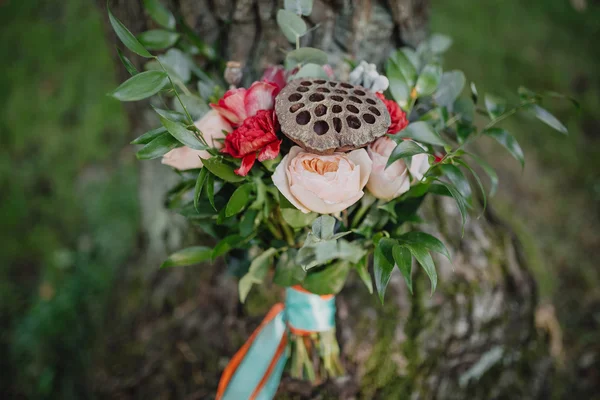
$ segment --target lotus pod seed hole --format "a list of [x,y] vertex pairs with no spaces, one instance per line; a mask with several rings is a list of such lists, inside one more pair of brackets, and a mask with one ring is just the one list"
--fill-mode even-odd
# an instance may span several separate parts
[[377,102],[372,99],[368,98],[367,97],[366,102],[372,105],[375,105],[376,103]]
[[304,93],[309,91],[310,89],[306,87],[300,86],[302,87],[298,87],[297,90],[298,92],[302,92]]
[[359,111],[357,107],[353,105],[349,104],[346,107],[347,110],[351,112],[356,114],[360,112]]
[[301,85],[306,86],[311,86],[312,84],[312,82],[308,81],[305,81],[301,82]]
[[373,115],[369,114],[364,114],[363,116],[363,120],[369,124],[374,124],[376,119],[375,118]]
[[334,128],[336,131],[336,132],[340,133],[342,128],[342,122],[340,118],[335,117],[334,119],[333,117],[333,122]]
[[342,94],[346,94],[344,95],[348,94],[348,92],[344,90],[339,89],[335,89],[334,92],[337,93]]
[[305,125],[309,123],[311,118],[311,116],[309,112],[307,111],[303,111],[299,113],[296,118],[296,122],[300,125]]
[[366,93],[364,91],[360,90],[355,90],[353,93],[360,96],[364,96]]
[[333,105],[332,110],[335,113],[339,113],[343,111],[342,107],[339,105]]
[[327,106],[326,106],[323,104],[319,104],[314,110],[315,115],[319,117],[320,117],[326,114],[327,112]]
[[372,113],[378,116],[381,116],[381,112],[375,107],[372,106],[368,108]]
[[330,98],[335,101],[341,102],[345,99],[343,97],[335,95],[331,96]]
[[302,95],[298,93],[292,93],[288,98],[288,99],[290,102],[294,102],[299,101],[302,97]]
[[325,121],[318,121],[314,124],[313,128],[314,132],[318,135],[324,135],[329,130],[329,126],[327,122]]
[[334,87],[338,84],[335,82],[328,82],[328,84],[332,87]]
[[297,103],[293,105],[292,105],[289,110],[292,113],[294,113],[303,107],[304,107],[304,104],[302,103]]
[[315,80],[314,82],[318,84],[323,84],[327,82],[324,80]]
[[330,90],[328,88],[324,87],[320,87],[316,89],[317,92],[326,93],[330,93]]
[[352,87],[354,86],[350,84],[343,82],[345,83],[341,83],[340,85],[345,88],[350,89],[354,88]]
[[346,118],[346,121],[349,127],[353,129],[358,129],[361,127],[361,123],[359,119],[355,116],[351,115]]
[[325,98],[326,97],[322,94],[318,93],[314,93],[310,95],[309,100],[312,102],[319,102],[324,100]]
[[361,104],[362,104],[362,101],[356,97],[354,96],[349,96],[348,99],[356,103]]

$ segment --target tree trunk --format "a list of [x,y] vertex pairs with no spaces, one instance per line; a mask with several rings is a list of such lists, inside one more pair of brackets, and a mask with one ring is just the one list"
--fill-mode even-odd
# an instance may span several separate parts
[[[480,219],[470,218],[461,239],[460,217],[452,199],[428,198],[420,212],[428,223],[418,228],[438,236],[452,252],[453,265],[443,258],[436,259],[441,282],[435,294],[430,297],[428,280],[422,273],[415,278],[415,294],[410,296],[399,273],[392,277],[384,307],[355,279],[351,279],[338,298],[338,334],[348,377],[316,387],[284,377],[277,398],[489,399],[494,398],[544,398],[552,365],[545,340],[533,325],[537,301],[535,284],[525,266],[519,242],[509,228],[496,219],[490,211]],[[162,196],[175,175],[155,161],[141,163],[140,197],[142,202],[144,241],[141,260],[124,271],[105,341],[98,352],[94,391],[105,398],[213,398],[222,368],[259,323],[265,312],[282,294],[276,286],[259,288],[243,306],[238,303],[237,284],[222,264],[158,272],[157,267],[163,256],[181,246],[186,237],[185,224],[162,209]],[[316,0],[309,22],[316,27],[302,42],[329,52],[334,67],[345,57],[381,63],[395,46],[417,44],[427,33],[428,1]],[[219,52],[224,59],[244,62],[247,80],[266,65],[282,62],[281,48],[289,47],[274,21],[279,2],[270,0],[171,0],[169,6],[209,43],[220,42]],[[139,1],[114,0],[111,10],[135,33],[151,26]],[[138,132],[146,128],[140,106],[130,108],[130,118]]]

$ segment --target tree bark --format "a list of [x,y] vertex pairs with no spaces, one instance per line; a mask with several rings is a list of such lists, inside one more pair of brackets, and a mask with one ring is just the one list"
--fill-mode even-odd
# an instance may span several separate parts
[[[414,296],[409,294],[399,273],[392,277],[384,307],[355,279],[351,279],[338,298],[338,335],[348,376],[316,387],[284,377],[277,398],[487,399],[496,398],[544,398],[552,368],[545,338],[533,323],[537,303],[535,283],[526,267],[517,237],[489,211],[481,219],[470,218],[461,239],[460,217],[452,199],[428,198],[420,211],[427,224],[417,227],[439,237],[451,251],[453,264],[440,257],[436,259],[441,280],[437,292],[430,297],[427,277],[417,272]],[[160,259],[190,238],[184,224],[162,208],[162,196],[175,175],[156,162],[141,163],[140,197],[142,204],[144,241],[141,260],[124,271],[106,338],[98,353],[94,390],[102,398],[213,398],[222,368],[257,326],[268,307],[281,298],[281,290],[274,286],[260,287],[243,306],[238,303],[237,285],[223,264],[157,272]],[[372,0],[316,0],[309,23],[316,28],[303,40],[303,45],[321,48],[331,54],[330,62],[343,74],[340,61],[345,57],[382,63],[392,49],[404,45],[415,45],[427,36],[428,0],[370,1]],[[290,47],[276,25],[275,14],[281,3],[269,0],[172,0],[166,3],[209,43],[220,43],[218,50],[224,59],[244,62],[246,80],[251,80],[263,67],[283,61],[280,49]],[[110,8],[135,33],[152,26],[138,1],[117,0]],[[136,131],[144,130],[147,118],[141,118],[143,108],[134,106],[128,110]]]

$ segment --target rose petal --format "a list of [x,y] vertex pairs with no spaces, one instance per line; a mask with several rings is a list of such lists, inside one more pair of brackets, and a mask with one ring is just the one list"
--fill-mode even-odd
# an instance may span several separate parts
[[232,89],[226,92],[224,96],[219,100],[218,104],[211,104],[211,107],[216,110],[233,125],[237,126],[243,122],[247,117],[245,105],[245,99],[247,92],[245,88],[238,88],[236,89]]
[[260,152],[258,156],[258,160],[261,162],[267,160],[271,160],[276,158],[279,154],[282,141],[274,141],[269,144],[263,148]]
[[253,116],[260,110],[271,110],[274,106],[274,94],[278,87],[273,84],[268,82],[256,82],[247,90],[245,98],[245,111],[247,116]]
[[207,143],[215,148],[219,149],[223,146],[222,142],[217,140],[225,138],[225,135],[223,131],[230,133],[233,129],[227,121],[220,113],[215,110],[212,110],[207,113],[199,120],[195,122],[195,126],[199,129]]
[[321,214],[331,214],[343,211],[359,200],[364,195],[363,191],[342,202],[336,203],[328,204],[312,192],[301,185],[291,185],[290,190],[295,197],[304,205],[311,210]]
[[272,83],[277,86],[277,91],[273,94],[276,95],[286,84],[285,69],[280,64],[275,66],[271,66],[266,69],[263,74],[261,81],[266,81]]
[[[310,211],[299,202],[292,194],[290,190],[290,183],[288,179],[288,169],[291,158],[295,157],[298,151],[293,151],[295,147],[290,150],[290,153],[284,157],[277,167],[272,177],[274,184],[278,189],[281,194],[297,208],[304,213],[309,213]],[[301,149],[300,148],[296,146],[297,149]]]
[[364,188],[368,180],[371,173],[372,167],[372,161],[369,156],[366,150],[361,148],[350,152],[347,156],[354,164],[360,166],[360,189]]
[[242,162],[240,168],[239,168],[233,171],[238,175],[242,176],[246,176],[254,164],[256,159],[256,153],[251,153],[243,157]]
[[201,168],[203,165],[200,157],[207,158],[211,155],[203,150],[195,150],[185,146],[182,146],[171,150],[162,157],[161,163],[182,171],[190,169]]

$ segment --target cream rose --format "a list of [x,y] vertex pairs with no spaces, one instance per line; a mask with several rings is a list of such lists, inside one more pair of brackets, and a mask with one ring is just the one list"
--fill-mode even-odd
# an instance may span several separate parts
[[[233,130],[231,126],[217,111],[211,110],[199,120],[195,122],[195,126],[202,132],[203,136],[208,144],[218,149],[222,147],[221,141],[216,140],[225,138],[224,130],[228,133]],[[210,154],[204,150],[197,150],[184,146],[173,149],[165,154],[162,159],[162,163],[170,166],[179,170],[185,170],[197,168],[201,168],[203,164],[200,158],[209,158]]]
[[306,152],[298,146],[294,146],[277,167],[272,178],[275,185],[279,190],[291,203],[304,213],[312,211],[322,214],[330,214],[340,212],[358,201],[364,194],[363,189],[367,182],[371,169],[372,162],[364,149],[355,150],[348,153],[335,153],[331,155],[319,155]]
[[389,138],[384,136],[369,145],[367,149],[368,154],[373,162],[372,171],[366,188],[376,197],[388,201],[398,197],[410,189],[411,181],[410,174],[413,178],[413,183],[419,182],[429,167],[429,162],[427,154],[420,154],[412,157],[410,170],[407,168],[406,164],[402,159],[395,162],[386,169],[386,165],[389,158],[396,146],[395,142]]

